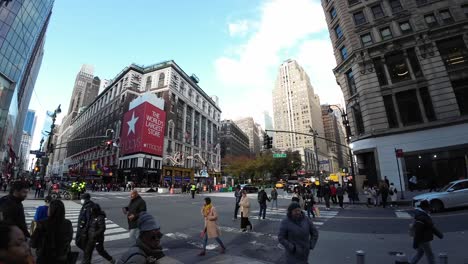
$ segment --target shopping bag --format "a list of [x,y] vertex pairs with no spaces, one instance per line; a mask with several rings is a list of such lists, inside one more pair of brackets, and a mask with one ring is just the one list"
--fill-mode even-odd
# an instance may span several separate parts
[[313,209],[314,211],[314,215],[315,213],[316,217],[320,217],[320,211],[318,207],[314,207]]

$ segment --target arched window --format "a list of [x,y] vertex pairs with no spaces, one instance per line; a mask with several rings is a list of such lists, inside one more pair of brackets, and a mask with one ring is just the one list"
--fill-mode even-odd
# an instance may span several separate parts
[[146,90],[149,90],[151,88],[152,84],[152,77],[150,76],[149,75],[146,79]]
[[158,84],[158,88],[160,88],[164,86],[165,78],[165,74],[163,73],[162,72],[159,76]]

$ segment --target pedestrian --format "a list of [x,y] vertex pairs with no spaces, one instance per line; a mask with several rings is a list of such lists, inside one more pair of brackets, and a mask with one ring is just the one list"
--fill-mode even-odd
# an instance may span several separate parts
[[307,211],[308,217],[309,219],[310,217],[311,213],[314,219],[315,218],[315,214],[313,210],[314,202],[315,204],[313,196],[310,190],[308,188],[304,196],[305,206],[304,204],[305,208],[303,208]]
[[389,190],[389,194],[391,199],[391,207],[395,207],[396,205],[397,199],[398,201],[398,196],[397,194],[398,192],[394,185],[394,183],[391,183],[390,186]]
[[297,264],[308,263],[309,251],[315,248],[319,235],[317,230],[310,219],[305,216],[298,203],[292,202],[288,208],[287,217],[281,221],[278,237],[279,242],[285,249],[285,257],[286,259],[284,263],[293,264]]
[[343,207],[344,195],[344,190],[341,185],[342,184],[338,184],[338,187],[336,189],[336,195],[338,199],[339,206],[342,208],[345,208]]
[[333,204],[337,204],[338,203],[337,199],[337,195],[336,193],[337,189],[335,185],[336,184],[331,184],[330,187],[330,191],[331,199],[333,203]]
[[115,260],[108,253],[104,248],[104,235],[106,228],[106,216],[105,212],[101,210],[99,204],[95,203],[91,209],[91,220],[89,225],[88,234],[88,238],[84,253],[82,264],[90,264],[92,257],[94,249],[95,247],[99,254],[105,259],[111,263],[115,263]]
[[25,218],[24,209],[22,202],[27,198],[28,190],[28,186],[25,182],[19,181],[15,181],[11,183],[9,194],[0,198],[0,221],[3,221],[13,223],[20,228],[23,232],[25,237],[31,237],[27,227]]
[[390,184],[390,183],[387,177],[388,176],[384,176],[384,181],[385,183],[389,188]]
[[367,206],[368,208],[372,206],[373,193],[374,191],[372,187],[370,186],[366,186],[364,189],[364,194],[366,195],[367,199]]
[[38,207],[36,210],[33,221],[31,221],[30,234],[33,234],[38,222],[41,221],[46,220],[48,216],[48,211],[49,205],[52,200],[51,196],[46,196],[44,200],[45,204]]
[[318,185],[317,186],[317,193],[318,203],[323,203],[323,198],[322,185],[320,184]]
[[249,199],[245,190],[244,189],[241,193],[242,195],[241,199],[239,203],[241,212],[241,228],[242,232],[245,232],[248,225],[250,228],[251,231],[253,227],[249,220],[250,207],[250,203]]
[[409,188],[411,192],[417,188],[417,184],[418,182],[417,177],[418,176],[414,175],[413,176],[409,178]]
[[197,188],[195,184],[193,183],[192,182],[190,190],[192,198],[193,200],[195,196],[195,192],[197,191]]
[[381,185],[379,189],[382,200],[382,204],[383,208],[386,208],[388,196],[389,194],[389,187],[384,180],[383,182],[382,180]]
[[24,232],[17,226],[11,223],[5,222],[0,222],[0,263],[9,264],[32,264],[34,263],[30,248],[27,240],[24,235]]
[[379,204],[379,187],[378,189],[377,185],[374,185],[372,189],[372,194],[374,201],[374,205],[376,208]]
[[117,262],[119,264],[146,264],[157,263],[162,264],[165,256],[161,247],[160,242],[163,235],[160,230],[160,226],[152,216],[146,212],[143,212],[139,215],[136,229],[140,230],[137,241],[129,248],[127,252],[123,254]]
[[330,210],[330,202],[331,192],[329,184],[327,183],[322,187],[322,191],[326,206],[326,210]]
[[257,201],[258,199],[259,206],[260,208],[258,218],[260,221],[261,217],[264,221],[266,215],[267,203],[267,201],[270,202],[270,200],[267,195],[264,188],[263,186],[258,194]]
[[82,207],[79,214],[77,228],[75,238],[75,243],[77,247],[84,251],[88,240],[88,232],[89,226],[91,219],[91,210],[94,205],[94,201],[91,201],[91,197],[89,193],[85,193],[81,195],[81,199],[80,201],[82,205]]
[[435,259],[433,251],[432,252],[431,241],[433,240],[434,234],[441,239],[443,238],[443,234],[436,228],[430,215],[431,208],[430,204],[426,199],[420,202],[419,208],[416,209],[414,218],[414,222],[411,227],[410,232],[414,236],[413,243],[413,248],[417,251],[411,260],[410,264],[417,264],[424,254],[426,255],[427,261],[430,264],[435,264]]
[[197,256],[204,256],[206,253],[206,249],[208,238],[215,238],[221,248],[219,253],[224,254],[226,249],[223,243],[220,239],[220,231],[218,225],[217,226],[218,215],[214,206],[213,206],[209,197],[205,197],[205,205],[202,207],[201,212],[204,218],[204,228],[202,232],[202,237],[204,237],[203,250]]
[[276,210],[278,209],[278,194],[276,186],[275,188],[274,186],[271,192],[271,194],[272,210],[274,205]]
[[236,186],[234,194],[235,198],[235,205],[234,216],[233,220],[236,220],[237,218],[238,212],[240,207],[239,203],[241,199],[242,196],[239,184],[238,186]]
[[355,188],[352,183],[349,183],[346,189],[347,194],[348,192],[348,197],[349,201],[351,204],[355,204],[356,191]]
[[52,200],[48,209],[48,216],[46,220],[40,221],[38,222],[37,227],[31,237],[31,244],[33,248],[36,248],[37,264],[46,264],[50,263],[59,264],[68,264],[68,257],[71,251],[71,247],[70,245],[73,238],[73,230],[72,223],[67,219],[65,219],[65,206],[61,200]]
[[34,198],[41,197],[41,192],[42,186],[40,182],[41,181],[37,181],[35,187],[35,194]]
[[140,230],[138,230],[138,217],[141,212],[146,212],[147,210],[146,203],[138,193],[136,190],[132,190],[130,194],[131,199],[128,206],[123,208],[123,211],[125,215],[127,215],[128,224],[130,232],[130,240],[132,244],[137,242],[138,236],[140,232]]

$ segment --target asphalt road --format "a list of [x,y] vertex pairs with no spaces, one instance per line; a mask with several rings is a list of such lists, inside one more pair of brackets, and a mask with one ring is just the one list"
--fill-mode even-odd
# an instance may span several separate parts
[[[188,195],[165,195],[149,194],[141,194],[147,204],[148,210],[159,222],[164,236],[162,242],[166,255],[183,263],[282,263],[283,250],[276,239],[280,222],[286,215],[286,208],[289,204],[290,198],[280,198],[278,210],[267,209],[267,219],[261,221],[252,216],[259,212],[255,194],[250,195],[252,207],[251,221],[254,226],[253,232],[240,233],[240,220],[233,221],[234,198],[232,193],[200,194],[193,199]],[[323,205],[319,205],[322,216],[313,220],[320,232],[319,241],[315,250],[311,252],[310,263],[355,263],[355,250],[363,250],[367,252],[367,263],[393,263],[394,259],[391,252],[405,252],[412,255],[411,239],[408,235],[408,226],[411,221],[412,208],[368,208],[363,205],[346,205],[345,210],[334,207],[329,211],[324,210]],[[435,252],[447,252],[451,263],[468,264],[468,254],[464,253],[468,239],[465,234],[468,229],[468,210],[458,210],[433,215],[435,223],[447,235],[444,240],[434,242]],[[93,200],[99,203],[106,212],[111,227],[106,232],[106,247],[113,256],[119,256],[129,247],[126,233],[121,231],[128,228],[126,220],[121,209],[129,203],[128,193],[112,193],[91,193]],[[196,256],[202,245],[199,235],[203,227],[203,219],[200,213],[204,196],[210,196],[220,216],[218,221],[222,234],[221,238],[228,249],[225,255],[219,255],[217,242],[208,241],[208,254],[204,257]],[[100,257],[95,256],[93,263],[104,263]],[[80,205],[69,201],[66,209]]]

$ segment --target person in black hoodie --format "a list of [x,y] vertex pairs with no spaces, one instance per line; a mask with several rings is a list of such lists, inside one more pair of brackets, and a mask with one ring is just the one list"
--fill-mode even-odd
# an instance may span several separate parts
[[115,263],[115,260],[108,253],[104,248],[104,233],[106,229],[106,215],[99,205],[95,203],[91,208],[91,219],[89,224],[88,233],[88,238],[84,253],[83,264],[87,264],[91,263],[92,255],[95,247],[99,255],[100,255],[111,263]]
[[0,221],[3,221],[13,223],[19,227],[23,232],[26,237],[31,237],[27,227],[25,219],[24,208],[22,202],[26,199],[28,192],[28,185],[25,183],[20,181],[16,181],[11,184],[9,195],[3,196],[0,200]]
[[131,201],[130,202],[128,206],[123,208],[123,212],[127,215],[127,217],[130,233],[130,240],[132,244],[136,242],[139,235],[140,231],[138,228],[138,216],[139,216],[141,212],[146,212],[147,210],[146,203],[138,193],[135,189],[130,194]]
[[59,264],[69,264],[68,258],[71,248],[70,244],[73,237],[73,228],[71,222],[67,219],[65,219],[65,207],[62,201],[58,200],[51,200],[48,210],[48,219],[38,222],[37,227],[31,237],[31,244],[33,248],[36,248],[37,264],[46,264],[50,263]]
[[415,255],[410,262],[412,264],[416,264],[422,257],[425,254],[429,264],[435,264],[435,258],[432,250],[431,243],[434,234],[441,239],[443,238],[443,235],[435,226],[430,215],[431,207],[427,200],[423,200],[420,204],[419,208],[416,209],[413,226],[414,233],[413,248],[417,250]]
[[76,233],[75,242],[78,248],[84,250],[88,240],[88,231],[89,225],[91,218],[91,209],[94,205],[94,201],[91,201],[91,197],[89,193],[85,193],[81,195],[81,202],[82,206],[78,219],[77,229]]

